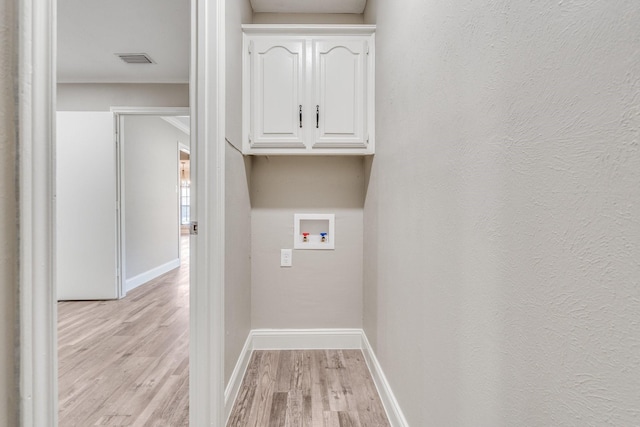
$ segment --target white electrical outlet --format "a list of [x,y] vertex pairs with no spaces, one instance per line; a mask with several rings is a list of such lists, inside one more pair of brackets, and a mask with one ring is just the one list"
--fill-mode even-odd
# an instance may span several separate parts
[[291,267],[292,265],[292,249],[281,249],[281,257],[280,266],[283,267]]

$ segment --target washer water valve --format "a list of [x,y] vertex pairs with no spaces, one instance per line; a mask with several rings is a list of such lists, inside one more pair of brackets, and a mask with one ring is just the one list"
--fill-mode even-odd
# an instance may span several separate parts
[[293,232],[291,237],[293,237],[293,249],[308,250],[334,250],[336,238],[335,223],[335,214],[319,213],[295,213],[293,216]]

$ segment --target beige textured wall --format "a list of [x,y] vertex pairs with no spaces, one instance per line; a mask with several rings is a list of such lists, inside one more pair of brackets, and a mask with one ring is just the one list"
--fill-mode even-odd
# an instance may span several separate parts
[[640,8],[637,1],[595,2],[515,2],[507,0],[466,0],[455,2],[396,0],[369,0],[368,20],[377,21],[376,154],[365,204],[365,330],[375,341],[378,358],[411,426],[630,426],[639,424],[640,356],[640,108]]
[[0,159],[0,427],[8,427],[17,426],[18,393],[16,383],[16,356],[17,278],[18,247],[16,231],[17,227],[16,184],[16,120],[17,116],[15,83],[16,59],[15,53],[17,46],[16,32],[17,12],[17,2],[9,0],[0,0],[0,151],[2,155]]
[[[250,159],[246,159],[233,147],[227,142],[225,160],[225,231],[226,235],[225,250],[225,382],[228,382],[249,332],[251,325],[251,272],[250,257],[251,225],[250,221],[251,213],[249,194],[249,179],[251,168]],[[235,146],[240,147],[242,86],[241,82],[242,52],[242,34],[240,25],[251,21],[251,8],[248,0],[227,2],[226,12],[226,138]]]
[[363,24],[363,14],[302,14],[268,13],[253,13],[253,23],[258,24]]
[[[359,157],[254,157],[251,184],[252,218],[252,328],[357,328],[362,326],[362,215],[364,180],[363,159]],[[335,250],[293,250],[293,268],[280,268],[280,248],[293,248],[293,213],[335,213]]]

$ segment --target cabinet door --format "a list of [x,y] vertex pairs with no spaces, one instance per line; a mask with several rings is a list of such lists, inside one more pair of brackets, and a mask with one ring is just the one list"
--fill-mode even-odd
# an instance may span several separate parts
[[367,40],[362,38],[335,40],[313,40],[313,47],[314,63],[313,67],[314,95],[312,107],[315,111],[313,148],[366,148],[368,143],[367,128],[367,58],[368,51]]
[[256,38],[250,41],[250,102],[251,106],[249,140],[251,148],[305,148],[301,116],[301,110],[304,106],[304,77],[305,51],[304,40],[294,40],[267,38]]

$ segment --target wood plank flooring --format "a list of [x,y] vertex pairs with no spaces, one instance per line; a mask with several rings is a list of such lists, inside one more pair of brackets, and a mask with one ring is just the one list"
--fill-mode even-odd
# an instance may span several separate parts
[[275,350],[273,351],[254,351],[226,427],[390,427],[389,423],[361,350]]
[[124,299],[115,301],[71,301],[58,303],[59,392],[59,427],[115,426],[188,426],[189,285],[188,236],[182,236],[182,266],[130,292]]

